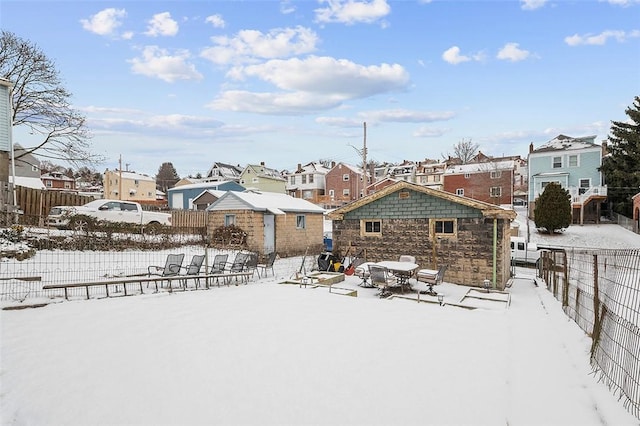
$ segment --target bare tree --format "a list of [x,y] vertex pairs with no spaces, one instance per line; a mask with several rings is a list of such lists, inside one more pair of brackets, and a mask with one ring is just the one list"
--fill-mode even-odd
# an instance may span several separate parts
[[86,118],[70,105],[71,94],[63,87],[54,63],[34,44],[22,39],[10,32],[2,31],[0,38],[0,77],[9,80],[13,85],[11,101],[13,126],[29,126],[30,133],[42,138],[33,146],[24,148],[20,155],[35,154],[43,158],[65,161],[76,166],[84,164],[95,164],[103,160],[103,157],[91,153],[89,141],[91,136],[85,125]]
[[[453,157],[458,158],[461,162],[463,164],[470,162],[477,153],[479,146],[477,143],[473,143],[471,139],[463,139],[453,146]],[[443,158],[447,159],[452,157],[452,154],[448,154]]]

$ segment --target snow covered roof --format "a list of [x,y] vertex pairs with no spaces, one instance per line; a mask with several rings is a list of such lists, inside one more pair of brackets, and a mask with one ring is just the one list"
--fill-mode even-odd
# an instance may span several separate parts
[[[29,188],[38,189],[42,190],[46,188],[41,179],[34,177],[29,177],[15,176],[15,185]],[[9,182],[13,183],[13,176],[9,176]]]
[[206,189],[196,196],[193,200],[195,201],[197,200],[205,194],[209,194],[213,195],[216,199],[218,199],[228,191],[220,190],[218,190]]
[[231,182],[232,181],[206,181],[204,182],[199,182],[191,184],[182,185],[168,189],[168,192],[179,190],[192,189],[196,189],[200,188],[205,189],[217,189],[221,185]]
[[588,148],[599,147],[595,142],[596,135],[581,137],[576,138],[560,134],[553,139],[540,146],[540,147],[534,150],[533,153],[566,150],[575,150]]
[[[122,171],[121,173],[122,179],[151,181],[155,183],[155,179],[147,175],[137,173],[128,171]],[[111,172],[115,174],[120,174],[119,170],[115,170]]]
[[285,214],[289,212],[324,213],[324,209],[304,199],[292,197],[286,194],[267,192],[250,191],[243,192],[228,191],[206,209],[213,211],[227,210],[232,203],[236,209],[238,201],[250,209],[260,211],[267,211],[276,214]]
[[477,173],[480,172],[488,172],[498,170],[511,170],[515,168],[515,162],[512,160],[506,160],[506,161],[475,163],[449,166],[445,171],[446,174]]

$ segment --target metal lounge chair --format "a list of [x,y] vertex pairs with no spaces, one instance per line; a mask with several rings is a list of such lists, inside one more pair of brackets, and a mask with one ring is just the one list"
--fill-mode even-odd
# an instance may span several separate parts
[[[185,273],[183,275],[186,277],[191,276],[195,276],[196,288],[198,288],[199,280],[196,276],[200,274],[205,257],[205,255],[194,255],[191,260],[190,264],[185,267],[180,268],[185,269]],[[181,280],[183,284],[185,291],[187,287],[187,278]]]
[[426,283],[428,287],[427,294],[435,296],[438,294],[433,288],[433,286],[442,283],[447,267],[447,265],[441,265],[438,270],[424,269],[418,270],[416,276],[416,280],[422,282]]
[[[181,269],[185,254],[181,253],[179,254],[170,254],[168,255],[164,266],[148,266],[148,276],[172,277],[178,275]],[[156,291],[158,291],[158,286],[156,280]]]
[[[214,256],[213,263],[208,273],[209,275],[219,275],[224,273],[227,267],[227,262],[229,255],[227,254],[218,254]],[[217,285],[220,286],[219,277],[217,276],[215,278]],[[208,286],[208,281],[207,284]]]
[[269,269],[272,271],[272,275],[275,276],[274,267],[274,263],[278,254],[275,251],[268,254],[264,263],[258,263],[257,266],[258,277],[260,278],[261,276],[260,271],[262,271],[263,272],[265,277],[267,276],[267,272]]

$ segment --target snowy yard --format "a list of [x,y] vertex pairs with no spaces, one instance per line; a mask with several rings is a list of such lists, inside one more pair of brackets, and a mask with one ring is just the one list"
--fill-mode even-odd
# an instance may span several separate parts
[[[444,295],[445,306],[397,298],[387,300],[376,298],[376,290],[358,287],[359,278],[351,276],[335,286],[358,291],[357,298],[320,288],[281,283],[299,268],[299,258],[276,260],[276,275],[243,285],[201,290],[53,303],[43,308],[0,312],[2,338],[0,345],[2,376],[0,423],[4,425],[140,425],[177,424],[274,425],[324,424],[331,425],[498,425],[639,425],[638,421],[591,371],[589,357],[590,338],[565,316],[560,305],[544,287],[535,286],[530,270],[517,268],[517,276],[509,290],[510,305],[475,300],[478,310],[456,307],[469,288],[446,283],[435,288]],[[608,238],[597,236],[596,228],[583,233],[584,227],[575,227],[576,232],[604,242],[625,240],[626,247],[640,247],[640,236],[606,227]]]

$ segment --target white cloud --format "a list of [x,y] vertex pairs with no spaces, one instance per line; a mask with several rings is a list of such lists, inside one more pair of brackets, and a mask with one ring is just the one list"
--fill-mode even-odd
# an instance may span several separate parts
[[239,32],[233,37],[220,36],[211,38],[215,45],[202,51],[201,56],[217,64],[235,64],[253,62],[258,59],[270,59],[286,57],[313,52],[316,48],[318,37],[316,33],[310,29],[299,26],[295,28],[274,29],[266,34],[256,30],[244,30]]
[[351,0],[318,0],[322,3],[326,3],[328,6],[324,8],[315,9],[316,21],[322,23],[343,23],[347,24],[364,23],[373,23],[388,15],[391,9],[386,0],[371,0],[367,1]]
[[530,52],[526,50],[520,49],[518,43],[506,43],[499,51],[496,58],[503,60],[507,60],[513,62],[521,61],[526,59],[530,56]]
[[132,64],[132,71],[136,74],[140,74],[151,77],[157,78],[170,83],[179,80],[201,80],[203,77],[196,69],[194,65],[187,62],[191,55],[185,50],[180,50],[171,55],[166,49],[162,49],[156,46],[146,46],[142,53],[142,57],[132,59],[128,61]]
[[[640,4],[640,0],[604,0],[605,1],[611,4],[619,6],[626,7],[630,6],[634,4]],[[599,0],[602,1],[604,1],[603,0]]]
[[431,112],[415,111],[403,109],[393,109],[389,110],[369,111],[363,114],[369,119],[384,122],[411,122],[415,123],[426,122],[444,121],[455,117],[455,113],[449,111],[439,112]]
[[280,12],[283,14],[290,14],[296,11],[296,8],[293,3],[292,0],[282,0],[280,3]]
[[521,0],[521,8],[524,10],[533,10],[541,8],[547,3],[547,0]]
[[449,129],[435,128],[423,126],[418,129],[411,134],[415,137],[426,138],[430,138],[442,136],[451,130]]
[[457,64],[469,61],[471,60],[471,57],[466,56],[460,54],[460,48],[457,46],[453,46],[446,50],[442,55],[443,60],[451,64],[457,65]]
[[329,109],[341,106],[345,101],[364,98],[387,92],[405,90],[409,83],[409,76],[404,68],[396,64],[384,64],[377,66],[364,66],[345,60],[338,60],[333,58],[312,56],[306,59],[272,60],[262,64],[234,68],[227,76],[237,79],[256,78],[274,85],[281,92],[255,93],[244,91],[228,91],[223,93],[211,103],[209,107],[222,110],[243,111],[271,114],[298,114]]
[[80,19],[83,29],[99,35],[115,35],[116,30],[122,25],[122,18],[126,18],[126,13],[125,9],[107,8],[93,15],[91,15],[89,19]]
[[151,20],[148,21],[148,25],[147,30],[145,33],[146,35],[154,37],[161,36],[173,36],[177,34],[179,30],[179,27],[177,22],[171,18],[170,12],[163,12],[154,15]]
[[216,14],[214,15],[208,16],[205,20],[206,23],[210,23],[215,28],[224,28],[226,24],[224,20],[220,14]]
[[610,39],[614,39],[620,42],[624,42],[630,38],[636,38],[640,37],[640,30],[633,30],[627,33],[627,32],[619,30],[608,30],[596,35],[587,34],[583,35],[574,34],[574,35],[565,37],[564,42],[570,46],[585,45],[604,45]]

